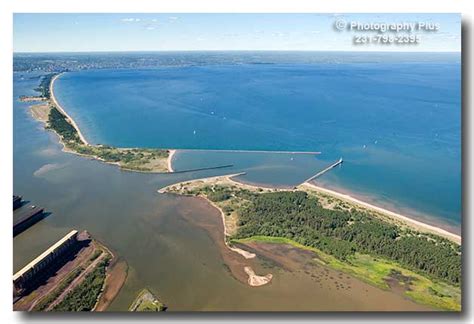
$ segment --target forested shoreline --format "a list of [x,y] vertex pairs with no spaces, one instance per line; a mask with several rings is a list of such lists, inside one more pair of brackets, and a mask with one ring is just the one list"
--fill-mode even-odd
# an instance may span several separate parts
[[50,90],[53,80],[57,73],[50,73],[42,77],[39,86],[34,90],[41,94],[41,98],[47,101],[49,112],[46,128],[52,130],[58,134],[65,148],[73,152],[83,155],[97,158],[105,162],[118,164],[121,168],[134,171],[149,172],[168,172],[166,161],[169,155],[169,151],[165,149],[127,148],[118,148],[107,145],[90,145],[82,141],[78,131],[51,99],[51,94]]
[[221,210],[226,222],[235,222],[235,228],[227,238],[230,243],[246,244],[250,242],[277,244],[290,244],[296,247],[313,251],[318,255],[318,261],[337,270],[352,274],[360,279],[383,289],[391,289],[391,285],[395,282],[401,287],[403,295],[423,304],[429,305],[437,309],[461,310],[462,259],[461,246],[455,242],[434,234],[419,231],[413,228],[394,222],[373,211],[365,209],[353,204],[303,188],[288,190],[271,189],[248,186],[231,180],[216,180],[197,180],[169,186],[163,191],[193,196],[205,197]]

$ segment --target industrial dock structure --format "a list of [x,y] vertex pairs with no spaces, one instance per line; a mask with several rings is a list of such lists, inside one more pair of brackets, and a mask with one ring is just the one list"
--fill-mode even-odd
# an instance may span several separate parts
[[21,196],[13,195],[13,210],[15,210],[21,207],[23,203],[22,198]]
[[76,244],[78,231],[77,230],[73,230],[65,236],[20,270],[14,274],[13,279],[14,288],[17,294],[21,294],[25,290],[31,287],[46,274],[48,273],[48,269],[51,265],[67,255]]
[[44,213],[44,209],[36,206],[27,205],[22,207],[15,211],[14,215],[13,226],[13,236],[15,236],[22,232],[37,222],[44,218],[45,214]]

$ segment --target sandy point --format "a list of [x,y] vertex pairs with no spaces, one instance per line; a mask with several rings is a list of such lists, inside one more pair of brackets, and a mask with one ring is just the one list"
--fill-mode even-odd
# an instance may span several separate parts
[[251,286],[256,287],[264,285],[269,283],[273,277],[272,274],[268,274],[264,276],[260,276],[256,274],[252,268],[248,266],[247,266],[243,268],[245,269],[244,270],[247,274],[249,276],[248,280],[248,284]]
[[169,154],[167,160],[167,167],[169,172],[174,172],[174,170],[172,166],[172,161],[177,150],[169,150]]

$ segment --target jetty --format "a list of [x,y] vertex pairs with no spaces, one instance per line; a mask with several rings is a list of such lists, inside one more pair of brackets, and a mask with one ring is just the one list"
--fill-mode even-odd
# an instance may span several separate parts
[[340,159],[327,167],[321,171],[312,176],[301,183],[306,183],[311,181],[319,177],[333,168],[343,163],[343,161],[342,156]]
[[174,174],[185,173],[210,170],[215,170],[220,169],[233,167],[235,165],[231,164],[225,164],[227,165],[222,165],[207,167],[197,168],[191,169],[187,169],[169,172],[163,172],[163,174]]
[[318,155],[322,153],[319,151],[283,151],[261,150],[241,150],[235,149],[237,150],[215,149],[177,149],[180,151],[204,152],[212,152],[233,153],[253,153],[274,154],[283,154],[304,155]]

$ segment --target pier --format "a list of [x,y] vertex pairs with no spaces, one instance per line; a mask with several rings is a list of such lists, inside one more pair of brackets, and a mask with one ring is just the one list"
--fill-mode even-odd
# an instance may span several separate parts
[[342,156],[339,160],[334,163],[330,165],[326,168],[319,172],[302,182],[302,183],[306,183],[311,181],[322,175],[333,168],[343,163],[343,161]]

